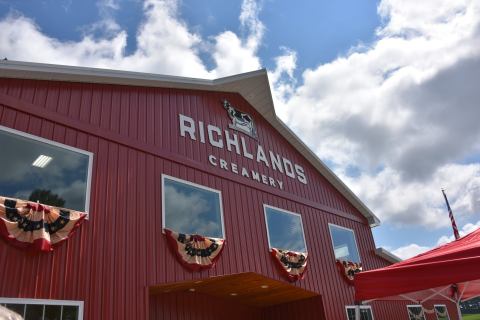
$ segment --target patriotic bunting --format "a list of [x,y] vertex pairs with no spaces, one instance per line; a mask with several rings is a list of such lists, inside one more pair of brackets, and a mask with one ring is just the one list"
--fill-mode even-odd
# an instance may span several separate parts
[[271,248],[271,254],[274,260],[279,267],[281,272],[286,276],[289,281],[296,281],[300,279],[303,279],[307,264],[307,254],[305,253],[296,252]]
[[348,284],[352,285],[354,284],[354,280],[355,274],[356,274],[362,271],[362,267],[361,263],[357,263],[349,261],[341,260],[336,260],[336,264],[338,269],[340,273],[347,282]]
[[200,271],[204,269],[212,268],[219,257],[221,252],[223,249],[225,241],[224,239],[206,237],[198,235],[191,235],[179,233],[165,228],[165,233],[170,247],[181,264],[186,268],[192,271]]
[[53,247],[71,236],[73,232],[83,221],[87,214],[82,212],[68,210],[22,200],[0,197],[0,234],[10,243],[21,248],[29,248],[39,251],[52,251]]

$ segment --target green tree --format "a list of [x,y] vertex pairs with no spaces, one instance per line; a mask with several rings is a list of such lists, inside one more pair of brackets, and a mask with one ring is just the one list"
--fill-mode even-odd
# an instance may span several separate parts
[[49,205],[57,207],[63,207],[65,203],[65,200],[60,197],[56,194],[52,193],[50,190],[40,189],[36,189],[34,190],[33,190],[29,197],[29,201],[37,202],[38,201],[43,204]]

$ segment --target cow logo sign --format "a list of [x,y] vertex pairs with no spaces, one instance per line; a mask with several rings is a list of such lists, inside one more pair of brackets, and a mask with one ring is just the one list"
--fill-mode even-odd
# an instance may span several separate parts
[[257,139],[257,133],[255,124],[252,118],[248,113],[242,112],[238,110],[234,107],[225,99],[223,101],[223,106],[227,112],[232,122],[229,126],[229,128],[242,132],[250,136],[255,139]]

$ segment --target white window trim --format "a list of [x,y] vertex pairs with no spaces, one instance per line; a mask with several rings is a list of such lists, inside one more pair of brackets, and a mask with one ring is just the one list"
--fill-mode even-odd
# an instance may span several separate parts
[[224,220],[223,204],[222,195],[221,191],[216,189],[211,188],[198,184],[185,180],[164,174],[163,173],[161,177],[162,181],[162,191],[161,189],[162,195],[162,233],[165,233],[165,195],[165,179],[176,181],[182,183],[205,190],[213,192],[218,194],[219,198],[220,208],[220,215],[222,231],[222,239],[226,239]]
[[0,125],[0,130],[8,132],[17,135],[40,142],[71,151],[83,154],[88,156],[89,160],[88,164],[87,181],[86,195],[85,202],[85,213],[87,213],[87,220],[89,216],[91,189],[92,174],[93,162],[93,158],[94,154],[91,152],[50,140],[37,136],[24,132],[10,128]]
[[301,215],[297,213],[293,212],[266,204],[263,204],[264,214],[264,221],[267,232],[267,236],[269,249],[271,251],[273,247],[271,245],[270,236],[269,232],[267,214],[266,209],[269,208],[275,210],[280,211],[284,213],[291,214],[300,217],[302,232],[303,239],[305,247],[305,253],[308,253],[307,242],[306,243],[305,233],[303,225],[303,220]]
[[328,225],[330,236],[333,252],[333,253],[335,260],[337,259],[335,256],[335,246],[332,233],[331,230],[331,226],[335,227],[349,231],[351,231],[353,235],[355,245],[358,255],[360,261],[357,262],[361,263],[362,260],[359,249],[356,239],[355,231],[352,229],[337,225],[332,223],[328,223]]
[[[372,308],[370,305],[362,305],[358,307],[361,309],[370,309],[370,312],[372,316],[372,320],[376,319],[374,317],[374,316]],[[349,306],[345,306],[346,313],[347,317],[347,320],[349,319],[348,316],[348,309],[354,309],[357,307],[354,305],[347,305]]]
[[435,307],[444,307],[447,313],[447,318],[450,320],[450,318],[447,306],[444,304],[434,304],[435,315],[436,315],[437,320],[438,320],[438,317]]
[[60,300],[38,299],[16,298],[10,298],[0,297],[0,304],[20,304],[41,305],[45,305],[68,306],[78,306],[78,320],[83,320],[83,315],[84,301],[74,300]]
[[[407,310],[407,315],[409,319],[410,318],[409,314],[409,310],[408,309],[411,307],[415,307],[419,308],[418,307],[422,309],[422,312],[423,310],[423,306],[421,305],[408,305],[406,306]],[[424,319],[426,319],[424,311],[423,314]]]

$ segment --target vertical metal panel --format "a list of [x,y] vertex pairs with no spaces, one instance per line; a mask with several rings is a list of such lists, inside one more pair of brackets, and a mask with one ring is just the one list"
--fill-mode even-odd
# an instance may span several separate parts
[[240,320],[247,319],[258,320],[262,319],[261,310],[253,307],[237,305],[232,299],[213,299],[208,296],[200,294],[187,292],[189,293],[180,293],[160,295],[152,298],[152,302],[150,305],[150,319],[183,320],[225,319]]
[[321,320],[329,319],[330,318],[325,318],[323,304],[320,296],[312,298],[294,302],[268,307],[262,310],[262,319],[269,320],[267,319],[286,320],[296,319]]
[[[0,92],[18,99],[18,104],[0,106],[0,124],[92,152],[94,156],[90,217],[72,238],[49,254],[33,254],[19,250],[0,240],[0,296],[54,299],[85,300],[85,319],[146,319],[149,311],[151,319],[194,319],[184,305],[200,306],[199,319],[208,319],[210,299],[204,297],[182,294],[148,297],[146,288],[156,284],[250,271],[284,281],[270,257],[262,206],[267,204],[301,214],[309,253],[309,265],[305,279],[292,285],[320,293],[326,319],[346,319],[345,306],[353,304],[353,288],[345,283],[337,271],[327,223],[334,223],[354,230],[363,264],[366,269],[379,268],[387,263],[375,255],[373,237],[364,217],[349,203],[239,95],[231,93],[205,92],[171,89],[0,79]],[[222,190],[226,236],[226,245],[221,258],[214,269],[198,273],[191,273],[182,268],[168,248],[161,227],[161,173]],[[225,129],[230,121],[220,103],[224,97],[241,110],[250,113],[256,121],[259,136],[257,141],[242,134],[252,152],[257,143],[303,166],[308,179],[307,185],[232,152],[179,136],[178,113]],[[285,181],[285,192],[208,165],[208,154]],[[405,319],[405,302],[373,303],[375,319]],[[253,310],[235,305],[239,315],[253,315]],[[274,308],[260,313],[265,320],[280,310]],[[298,311],[298,304],[281,307],[289,314]],[[61,115],[65,121],[52,120],[49,110]],[[307,313],[315,309],[306,302],[301,307]],[[227,302],[219,307],[226,312],[232,309]],[[455,314],[449,305],[450,317],[455,320]]]

